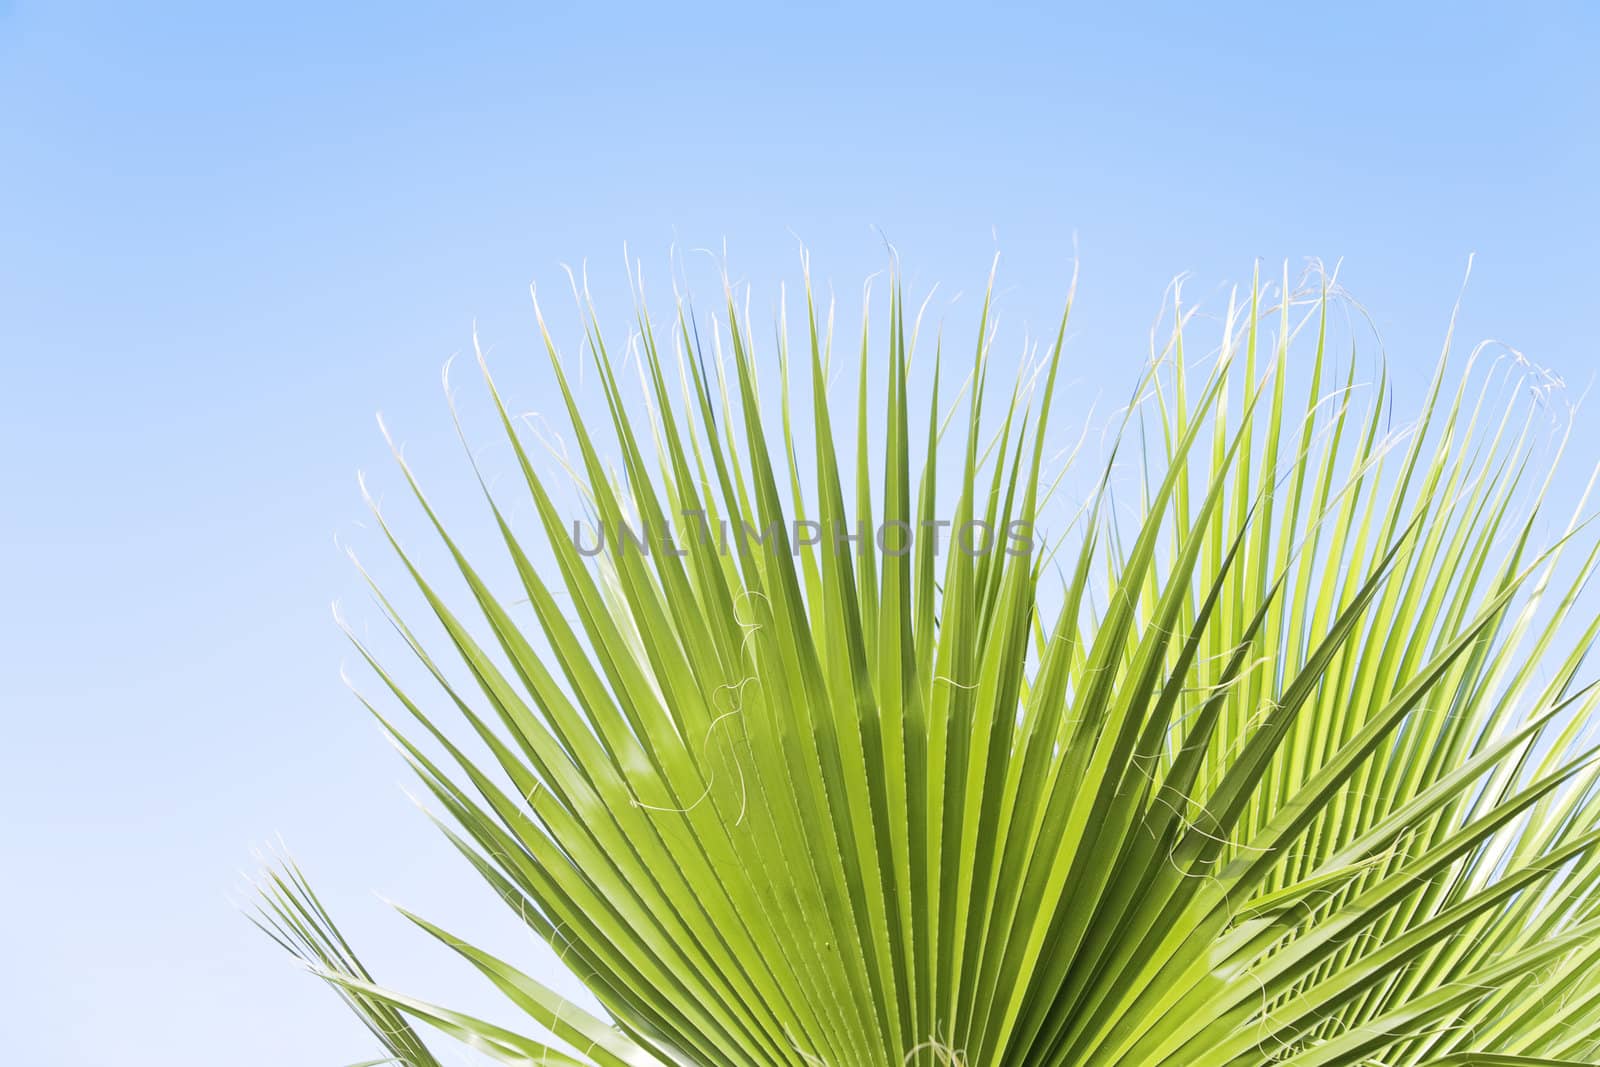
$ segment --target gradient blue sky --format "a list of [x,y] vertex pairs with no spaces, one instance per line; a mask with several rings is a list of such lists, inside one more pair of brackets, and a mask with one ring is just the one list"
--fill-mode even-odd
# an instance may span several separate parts
[[[736,275],[766,287],[795,276],[795,233],[812,246],[817,274],[849,292],[885,259],[874,225],[893,238],[914,281],[972,288],[999,244],[1004,307],[1025,321],[1051,317],[1077,233],[1084,268],[1072,352],[1085,390],[1125,387],[1168,279],[1189,270],[1202,297],[1264,262],[1345,259],[1344,281],[1376,316],[1407,399],[1431,366],[1470,251],[1479,255],[1461,324],[1465,338],[1503,337],[1582,387],[1595,370],[1600,8],[1587,4],[1062,5],[974,7],[509,5],[87,4],[0,2],[0,456],[1,619],[0,890],[7,1062],[35,1065],[339,1064],[366,1057],[371,1047],[334,1001],[262,943],[226,902],[253,845],[282,831],[388,977],[444,997],[473,985],[371,898],[373,888],[478,932],[508,930],[402,795],[403,769],[338,682],[345,651],[326,604],[343,595],[357,619],[374,620],[333,537],[362,541],[355,469],[387,470],[370,414],[383,408],[415,454],[457,461],[438,387],[439,363],[467,345],[473,320],[502,362],[533,364],[527,283],[562,284],[558,264],[589,258],[604,294],[619,290],[623,241],[664,276],[668,246],[728,245]],[[1592,459],[1600,436],[1585,424],[1574,449]]]

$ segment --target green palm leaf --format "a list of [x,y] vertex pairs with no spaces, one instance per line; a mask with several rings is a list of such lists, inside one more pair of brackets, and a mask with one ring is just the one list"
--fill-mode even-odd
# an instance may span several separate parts
[[1582,670],[1600,621],[1577,612],[1600,553],[1591,527],[1547,515],[1550,470],[1535,373],[1515,362],[1439,371],[1413,425],[1397,433],[1386,381],[1359,392],[1356,355],[1337,357],[1328,292],[1229,303],[1214,360],[1193,361],[1181,304],[1166,348],[1144,370],[1071,531],[1038,535],[1066,474],[1048,455],[1066,322],[1011,389],[993,388],[988,297],[965,387],[944,396],[946,352],[913,371],[917,328],[896,280],[882,332],[863,322],[852,431],[830,405],[833,317],[807,293],[800,350],[778,329],[779,419],[761,397],[755,336],[729,291],[722,314],[701,320],[681,303],[666,329],[638,305],[636,359],[613,356],[586,302],[586,347],[604,407],[585,408],[548,330],[543,333],[575,450],[566,461],[599,528],[640,531],[641,542],[585,554],[485,368],[486,389],[554,563],[543,568],[480,478],[519,587],[499,588],[469,561],[402,461],[406,481],[466,587],[453,601],[377,519],[445,639],[448,668],[377,593],[434,692],[413,692],[358,640],[388,699],[370,704],[438,805],[440,826],[498,895],[580,972],[610,1019],[585,1013],[503,959],[408,916],[475,966],[537,1026],[532,1038],[383,989],[359,966],[296,870],[268,881],[268,927],[339,989],[403,1064],[434,1063],[404,1019],[420,1019],[508,1063],[623,1065],[1078,1067],[1561,1064],[1600,1056],[1600,757],[1587,722],[1600,694]]

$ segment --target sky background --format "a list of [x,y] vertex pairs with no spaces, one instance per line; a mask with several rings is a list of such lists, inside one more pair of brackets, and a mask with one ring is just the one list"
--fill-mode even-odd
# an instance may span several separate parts
[[[1255,265],[1344,260],[1343,279],[1380,326],[1404,407],[1420,399],[1471,252],[1477,254],[1460,336],[1507,340],[1581,389],[1595,373],[1600,8],[1588,4],[1090,5],[911,6],[88,4],[0,3],[0,704],[0,936],[7,1061],[33,1065],[337,1065],[368,1057],[372,1046],[334,1000],[255,934],[228,903],[256,846],[282,833],[385,978],[430,995],[487,1004],[474,982],[372,897],[375,890],[485,937],[511,930],[404,796],[405,770],[338,680],[348,653],[327,609],[339,597],[358,626],[376,620],[334,538],[371,548],[354,471],[399,493],[371,414],[381,408],[422,467],[462,473],[437,378],[443,360],[469,348],[472,324],[529,404],[545,398],[526,286],[559,291],[562,264],[588,260],[601,305],[623,321],[623,242],[661,280],[672,248],[727,247],[733,274],[757,286],[759,323],[779,282],[797,278],[796,235],[812,248],[814,274],[852,294],[894,241],[913,285],[972,291],[1000,249],[1002,313],[1021,323],[1051,321],[1078,246],[1083,268],[1069,357],[1077,399],[1127,389],[1168,280],[1190,271],[1190,292],[1213,305]],[[1572,448],[1584,465],[1600,453],[1600,432],[1581,423]]]

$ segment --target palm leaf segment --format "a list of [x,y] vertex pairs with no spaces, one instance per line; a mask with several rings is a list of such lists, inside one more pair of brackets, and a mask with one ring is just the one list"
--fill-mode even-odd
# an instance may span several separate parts
[[[521,588],[490,588],[404,472],[471,597],[453,605],[382,526],[473,684],[462,689],[379,595],[443,697],[410,693],[358,642],[392,699],[372,704],[443,811],[441,825],[484,879],[581,975],[613,1021],[600,1022],[501,959],[412,918],[468,959],[538,1024],[537,1040],[379,988],[362,971],[320,964],[360,1011],[421,1018],[507,1062],[595,1065],[1101,1067],[1587,1063],[1600,1052],[1599,765],[1587,721],[1599,693],[1580,674],[1598,623],[1575,613],[1596,559],[1592,531],[1545,516],[1544,408],[1527,402],[1525,367],[1437,377],[1410,432],[1394,430],[1384,381],[1359,391],[1355,361],[1333,357],[1327,293],[1267,308],[1258,288],[1227,311],[1220,348],[1202,375],[1184,354],[1185,312],[1144,374],[1072,533],[1028,552],[956,550],[960,531],[1033,523],[1063,474],[1045,446],[1067,321],[1002,404],[990,384],[989,302],[965,386],[949,391],[938,352],[918,367],[928,406],[912,410],[914,324],[896,283],[882,335],[863,324],[852,434],[831,405],[832,310],[817,311],[807,284],[801,345],[780,328],[778,417],[758,393],[755,335],[731,295],[706,330],[683,304],[663,332],[639,305],[637,359],[615,359],[586,303],[587,344],[613,437],[603,444],[548,331],[543,331],[576,449],[569,462],[602,529],[646,531],[650,546],[586,557],[487,371],[488,394],[555,562],[543,568],[484,490]],[[627,397],[621,375],[637,364],[645,402]],[[1139,500],[1131,521],[1114,502],[1131,480]]]

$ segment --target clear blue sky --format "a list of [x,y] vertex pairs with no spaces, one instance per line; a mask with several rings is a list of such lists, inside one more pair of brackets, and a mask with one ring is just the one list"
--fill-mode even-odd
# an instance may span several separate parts
[[[398,983],[446,997],[473,985],[371,898],[374,888],[472,931],[506,929],[401,793],[404,771],[337,680],[346,653],[326,608],[342,595],[356,619],[375,622],[333,537],[370,545],[353,476],[363,466],[397,492],[370,415],[381,407],[422,462],[457,463],[438,387],[439,364],[467,346],[472,321],[503,363],[533,363],[526,284],[561,285],[558,263],[589,259],[605,293],[617,292],[623,241],[663,275],[668,246],[728,245],[736,274],[764,287],[795,276],[794,233],[844,293],[884,262],[877,226],[894,240],[914,281],[971,289],[999,241],[1005,309],[1022,321],[1051,316],[1077,233],[1084,269],[1072,350],[1087,389],[1124,388],[1167,280],[1189,270],[1201,297],[1265,264],[1344,258],[1346,283],[1374,313],[1410,400],[1433,360],[1470,251],[1479,255],[1461,331],[1510,341],[1581,387],[1596,369],[1600,9],[1588,4],[1382,4],[1009,7],[594,5],[81,4],[0,2],[0,491],[0,683],[5,1043],[8,1063],[182,1067],[350,1063],[371,1048],[334,1002],[261,942],[226,902],[252,846],[282,831],[383,971]],[[1600,436],[1586,425],[1574,449],[1593,458]]]

